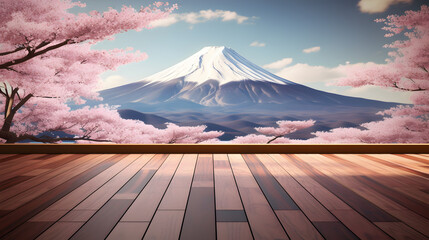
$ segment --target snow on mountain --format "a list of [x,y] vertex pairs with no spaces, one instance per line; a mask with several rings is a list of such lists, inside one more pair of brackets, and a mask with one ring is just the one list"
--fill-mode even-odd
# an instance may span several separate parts
[[200,110],[208,106],[215,107],[220,107],[224,110],[233,107],[241,111],[257,108],[270,111],[281,111],[285,109],[315,109],[328,108],[333,109],[337,106],[342,106],[387,108],[396,104],[350,97],[320,91],[286,80],[271,73],[252,63],[228,47],[206,47],[183,61],[169,68],[137,82],[105,90],[100,92],[106,103],[143,111],[149,111],[153,109],[164,111],[185,109],[190,110]]
[[144,79],[144,81],[166,82],[175,79],[183,77],[184,81],[191,82],[195,82],[199,84],[203,83],[208,80],[215,80],[219,81],[220,85],[235,81],[247,80],[264,81],[280,84],[294,84],[294,83],[279,77],[250,62],[231,49],[223,46],[210,46],[202,49],[188,58],[171,67]]

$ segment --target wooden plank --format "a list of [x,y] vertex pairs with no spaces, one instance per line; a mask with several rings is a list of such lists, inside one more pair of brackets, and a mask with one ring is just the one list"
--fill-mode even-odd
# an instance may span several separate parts
[[149,222],[119,222],[112,231],[107,238],[107,240],[116,240],[120,239],[125,240],[141,240],[148,226]]
[[[128,237],[125,239],[132,239],[136,238],[141,239],[147,227],[148,223],[140,222],[135,222],[128,224],[128,222],[123,223],[119,221],[125,212],[131,205],[135,198],[146,185],[158,169],[164,162],[168,155],[164,154],[156,155],[129,181],[119,190],[117,194],[121,194],[119,198],[112,197],[96,214],[91,220],[92,221],[90,226],[97,226],[97,224],[105,224],[106,220],[108,225],[109,226],[94,234],[101,238],[105,238],[111,229],[110,239],[115,239],[116,237],[123,236]],[[121,208],[111,209],[105,209],[119,203],[120,203]],[[131,231],[130,226],[137,226],[142,227],[139,229],[133,229],[131,233],[125,232],[123,231]],[[111,212],[107,220],[103,219],[102,215],[107,213]],[[87,231],[91,231],[89,226],[86,231],[80,234],[85,235]],[[136,196],[133,198],[127,198],[122,196],[132,196]],[[144,228],[144,230],[140,229]]]
[[[358,240],[359,238],[351,231],[347,228],[340,222],[314,222],[315,227],[316,227],[325,238],[326,239],[354,239]],[[371,239],[373,238],[367,237],[364,239]]]
[[[3,175],[12,173],[16,171],[20,171],[22,169],[27,169],[32,167],[36,165],[42,161],[43,160],[38,159],[36,160],[27,160],[21,163],[16,164],[12,164],[9,166],[2,167],[0,170],[0,176]],[[6,179],[1,179],[4,180]]]
[[23,164],[25,167],[27,161],[38,161],[40,157],[41,158],[45,158],[51,156],[47,154],[19,154],[17,155],[16,155],[7,161],[3,162],[0,163],[0,169],[6,169],[9,167],[15,167],[18,165]]
[[97,163],[114,156],[115,155],[95,155],[89,154],[77,159],[76,160],[64,165],[60,168],[43,175],[35,177],[27,181],[21,183],[5,190],[0,192],[0,203],[29,189],[31,189],[49,180],[51,180],[55,177],[63,173],[68,172],[73,169],[82,165],[89,168],[88,164]]
[[247,222],[217,222],[217,240],[251,240],[253,239],[249,226]]
[[227,154],[214,154],[214,172],[215,188],[216,210],[242,210],[243,208],[239,194],[230,165]]
[[[328,222],[319,222],[315,225],[325,238],[331,237],[338,238],[342,238],[341,235],[349,231],[344,228],[343,224],[354,232],[361,232],[362,230],[360,226],[368,226],[372,225],[368,220],[359,215],[356,211],[349,207],[345,208],[337,208],[334,206],[330,205],[331,201],[334,202],[342,203],[342,201],[330,193],[314,191],[325,188],[320,185],[308,183],[313,183],[305,176],[313,176],[312,172],[305,168],[298,168],[299,165],[293,164],[293,156],[281,156],[277,154],[270,155],[280,164],[298,181],[317,199],[336,217],[343,223],[329,225]],[[381,235],[379,231],[372,226],[367,229],[371,232],[368,236],[376,235]],[[329,226],[342,228],[344,230],[334,231],[329,230]],[[329,182],[322,178],[322,182],[331,189]],[[341,194],[340,189],[337,189],[337,194]],[[340,214],[346,212],[349,214]]]
[[294,201],[305,214],[310,221],[337,221],[337,219],[308,192],[292,177],[275,161],[268,155],[263,155],[260,154],[256,155],[257,159],[263,163],[264,165],[277,180],[284,189],[289,193],[291,197]]
[[86,240],[87,239],[103,239],[107,237],[112,229],[116,226],[117,221],[123,214],[125,212],[132,202],[132,200],[128,199],[112,199],[105,204],[105,205],[70,238],[75,240],[80,239]]
[[426,165],[429,165],[429,157],[423,156],[425,155],[411,154],[397,154],[398,156],[410,159],[411,160],[412,160],[422,163]]
[[[115,156],[120,157],[120,161],[105,171],[76,189],[65,197],[55,203],[45,210],[47,211],[58,210],[64,210],[69,211],[74,208],[80,203],[88,198],[92,194],[101,187],[108,181],[117,174],[133,162],[138,159],[144,162],[148,161],[153,155],[117,155]],[[59,219],[54,217],[50,221],[56,221]]]
[[324,153],[328,154],[335,153],[391,153],[428,153],[429,144],[336,144],[286,144],[0,144],[0,153],[23,153],[27,154],[34,153],[70,153],[74,154],[81,153],[81,154],[96,153],[130,154],[134,153],[138,154],[149,153],[167,154],[170,153],[207,153],[211,154],[218,153],[247,153],[251,154],[260,153],[316,153],[320,154]]
[[221,240],[222,239],[253,239],[250,228],[245,211],[244,210],[229,160],[227,154],[214,154],[214,169],[215,191],[216,209],[217,239]]
[[38,168],[40,169],[35,169],[33,170],[20,175],[21,176],[28,176],[32,177],[40,175],[45,173],[53,169],[45,168]]
[[[327,164],[323,162],[313,160],[319,156],[315,154],[307,155],[290,155],[288,159],[289,160],[298,166],[322,185],[333,193],[338,197],[348,204],[358,212],[364,216],[369,220],[373,222],[380,221],[398,221],[398,219],[389,214],[385,211],[370,201],[353,191],[349,188],[343,185],[345,182],[340,182],[330,177],[334,175],[326,175],[327,171]],[[342,172],[342,168],[338,170]]]
[[[122,199],[130,201],[110,202],[113,200],[122,200],[120,199],[110,199],[122,184],[118,184],[117,179],[121,179],[119,182],[125,183],[129,178],[151,159],[151,163],[153,159],[153,154],[137,155],[133,154],[127,156],[120,161],[121,165],[117,164],[89,181],[60,201],[50,207],[45,211],[59,211],[64,210],[69,211],[60,221],[85,221],[91,218],[91,222],[88,226],[94,226],[98,224],[105,224],[104,222],[100,223],[103,219],[103,214],[111,213],[107,221],[108,226],[114,227],[125,211],[131,204],[134,199]],[[88,195],[93,196],[92,193],[96,190],[106,191],[106,186],[114,190],[112,194],[108,193],[101,195],[97,193],[97,198],[87,198]],[[111,229],[105,228],[93,234],[106,237]],[[55,213],[50,216],[49,221],[56,221],[59,219],[58,214]],[[107,185],[102,185],[107,181],[113,177],[114,176],[112,184]],[[86,199],[82,203],[86,204],[75,207],[82,199]],[[121,206],[114,209],[106,209],[116,205]],[[80,235],[85,236],[89,230],[87,229]],[[90,206],[89,211],[87,207],[83,208],[79,208],[79,206]],[[60,227],[55,227],[56,231],[62,231]],[[158,158],[154,161],[164,161]],[[54,226],[58,224],[58,221]],[[75,208],[70,211],[69,210]]]
[[0,176],[6,175],[12,173],[16,171],[20,171],[23,169],[31,169],[31,167],[36,168],[38,164],[40,164],[44,162],[45,161],[49,161],[50,158],[55,157],[55,155],[49,154],[45,154],[41,155],[32,155],[28,157],[24,156],[22,157],[18,160],[16,160],[20,162],[12,161],[10,161],[6,163],[0,165],[4,165],[0,167]]
[[160,206],[159,204],[158,210],[185,210],[188,199],[197,159],[197,154],[185,154],[183,157],[181,162],[162,200]]
[[[382,231],[372,223],[356,212],[352,210],[333,210],[332,213],[340,219],[341,219],[342,223],[351,229],[355,235],[356,235],[361,239],[367,239],[365,238],[374,239],[392,239],[384,232]],[[389,232],[386,233],[391,234]]]
[[346,159],[351,162],[355,163],[368,168],[383,175],[391,176],[392,186],[399,187],[397,186],[418,187],[425,187],[429,185],[429,180],[423,177],[414,174],[407,171],[403,171],[400,166],[392,163],[376,161],[374,160],[379,160],[368,155],[352,155],[348,154],[346,155],[340,154],[336,154],[336,156]]
[[219,222],[247,222],[247,218],[244,210],[216,210],[216,221]]
[[162,240],[175,240],[179,239],[180,232],[183,219],[184,215],[184,210],[160,210],[156,212],[156,213],[152,221],[151,221],[147,231],[143,239],[153,240],[157,239]]
[[[318,155],[300,155],[300,159],[305,160],[305,162],[313,167],[318,169],[325,174],[351,189],[352,189],[361,197],[365,198],[373,204],[382,209],[379,213],[384,214],[388,214],[395,217],[396,220],[390,220],[397,223],[400,220],[424,234],[429,234],[429,229],[424,225],[429,226],[429,221],[398,204],[381,194],[368,188],[369,187],[352,178],[345,176],[348,174],[353,174],[353,169],[348,170],[344,165],[338,165],[328,158]],[[373,219],[369,219],[373,222],[379,222]]]
[[61,223],[56,224],[48,229],[45,232],[35,239],[39,240],[66,240],[70,238],[84,223],[85,222],[59,222]]
[[110,172],[117,175],[109,179],[110,175],[103,179],[96,179],[98,180],[93,182],[95,186],[97,181],[97,183],[106,183],[97,189],[89,196],[73,209],[73,211],[77,210],[97,210],[101,208],[119,189],[127,183],[129,179],[133,177],[154,155],[133,155],[128,156],[121,160],[121,167],[118,163],[117,169],[121,172],[116,171],[112,168],[102,173],[107,175]]
[[170,154],[167,158],[163,164],[152,178],[150,182],[146,186],[135,200],[122,218],[121,220],[122,222],[135,221],[150,221],[152,218],[175,172],[182,157],[182,155],[178,154]]
[[389,167],[398,169],[415,175],[427,179],[427,178],[426,174],[420,172],[413,169],[408,168],[401,165],[396,164],[389,161],[386,161],[380,158],[374,157],[370,155],[366,154],[359,154],[359,156],[361,156],[371,160],[380,164],[382,164]]
[[298,239],[324,239],[303,213],[299,210],[277,210],[275,212],[289,236],[291,240]]
[[382,158],[387,161],[393,162],[399,165],[401,165],[414,170],[419,171],[428,175],[429,175],[429,164],[428,164],[423,161],[417,161],[409,159],[398,154],[370,154],[375,157]]
[[198,155],[198,157],[191,189],[183,223],[180,239],[208,239],[206,240],[216,239],[215,206],[214,193],[214,182],[213,159],[212,155],[204,154]]
[[[429,204],[420,201],[407,195],[397,191],[389,186],[391,186],[395,183],[394,179],[385,176],[381,178],[374,176],[379,176],[383,174],[381,174],[359,165],[346,160],[349,156],[345,156],[342,158],[332,155],[322,155],[341,164],[353,170],[356,174],[353,178],[365,185],[369,188],[385,196],[399,204],[407,208],[424,217],[429,218]],[[401,183],[397,183],[398,185]]]
[[402,169],[407,168],[405,169],[410,169],[408,171],[420,176],[424,177],[428,179],[429,179],[428,165],[422,164],[417,164],[415,161],[411,160],[391,154],[368,154],[368,156],[372,157],[371,160],[375,159],[374,158],[402,167]]
[[[46,169],[50,169],[53,167],[49,167],[49,165],[55,163],[59,163],[62,165],[65,163],[73,160],[83,156],[82,154],[78,155],[63,154],[59,155],[53,155],[46,159],[44,159],[33,164],[16,170],[10,171],[6,173],[0,175],[0,181],[2,181],[13,177],[22,175],[27,176],[32,176],[31,172],[37,171],[38,170],[45,169],[43,172],[47,171]],[[35,175],[39,175],[39,172],[38,174]]]
[[21,183],[26,181],[32,178],[32,176],[15,176],[17,177],[10,178],[1,182],[0,183],[0,191],[2,191],[6,189],[14,186]]
[[19,240],[24,239],[22,240],[29,239],[35,239],[35,237],[41,233],[37,231],[40,229],[45,229],[49,227],[52,223],[50,222],[45,222],[31,223],[27,222],[20,225],[19,230],[20,231],[16,231],[16,230],[11,232],[7,235],[3,236],[2,239]]
[[113,197],[115,199],[135,199],[138,195],[144,188],[159,168],[164,162],[168,156],[167,154],[156,154],[148,163],[125,184]]
[[[25,222],[40,212],[78,187],[114,164],[119,159],[114,157],[108,157],[109,155],[103,157],[103,161],[82,173],[76,176],[64,183],[59,185],[53,189],[36,198],[6,215],[0,219],[0,237],[13,230],[14,230],[10,235],[16,235],[23,234],[23,236],[33,236],[27,238],[34,238],[50,226],[53,223],[45,224],[41,224],[41,222]],[[13,238],[17,240],[22,238]]]
[[[358,214],[354,210],[348,209],[350,210],[331,210],[334,215],[340,219],[348,227],[353,230],[353,232],[362,238],[371,237],[375,239],[389,239],[389,237],[364,218]],[[302,194],[300,200],[297,204],[301,203],[300,207],[307,216],[313,222],[337,222],[336,218],[332,216],[332,214],[328,212],[315,200],[309,204],[308,199],[312,199],[311,195]],[[282,185],[286,187],[286,188],[293,198],[300,195],[294,194],[295,189],[303,189],[299,186],[293,185],[293,183],[298,184],[292,180],[294,179],[282,178],[286,175],[278,170],[279,166],[274,164],[268,157],[262,156],[258,158],[264,161],[268,169],[279,172],[275,176],[279,176],[279,180],[290,180],[286,182],[281,181]],[[332,236],[336,236],[337,239],[342,237],[336,233],[341,234],[348,231],[344,227],[340,227],[346,230],[331,233],[323,232],[326,229],[318,229],[321,233],[329,234],[324,237]],[[307,227],[311,224],[306,218],[296,222],[294,226],[299,223],[304,225],[299,229],[303,229],[306,225]],[[317,216],[319,215],[323,216],[324,213],[327,218],[325,219]],[[291,235],[288,230],[285,225],[286,230],[290,236]],[[270,161],[273,165],[269,166]],[[346,217],[345,212],[349,213]],[[289,221],[294,220],[291,217]],[[305,190],[303,193],[307,193]],[[341,226],[337,224],[336,226]]]
[[282,166],[285,171],[289,173],[289,174],[324,206],[329,210],[338,209],[351,209],[349,206],[328,190],[312,178],[311,175],[307,175],[308,172],[305,172],[300,168],[291,162],[292,161],[287,160],[288,156],[282,156],[278,154],[270,154],[271,157]]
[[383,176],[382,179],[388,179],[389,183],[389,186],[402,192],[406,194],[410,197],[418,199],[423,202],[429,202],[429,195],[421,190],[426,189],[429,184],[429,180],[427,179],[400,169],[396,168],[397,165],[386,162],[385,164],[382,162],[370,160],[371,156],[363,155],[335,155],[343,158],[347,158],[347,160],[366,167],[381,174]]
[[65,216],[60,219],[60,222],[85,222],[89,220],[96,212],[95,210],[75,210],[77,211],[72,211],[67,214],[68,215],[64,214]]
[[256,180],[258,184],[271,206],[275,210],[295,210],[299,209],[298,207],[289,195],[281,186],[265,167],[265,166],[256,159],[254,155],[249,155],[245,154],[243,156],[248,166]]
[[[99,221],[103,220],[102,216],[107,212],[113,215],[109,217],[108,225],[114,227],[116,223],[123,214],[122,208],[124,212],[128,208],[132,201],[116,202],[117,201],[110,202],[109,199],[134,175],[151,159],[153,155],[142,155],[132,154],[125,157],[117,164],[113,166],[95,178],[83,185],[61,202],[50,208],[47,210],[70,209],[73,207],[75,208],[66,214],[61,221],[74,220],[83,220],[78,218],[79,216],[84,219],[88,220],[96,210],[101,209],[90,221],[89,226],[93,226],[100,223]],[[111,229],[106,228],[94,234],[94,236],[107,236]],[[114,210],[105,210],[104,208],[117,205],[118,203],[120,207]],[[51,220],[55,221],[57,216],[53,215]],[[57,231],[63,231],[58,226]],[[82,237],[86,235],[86,233],[81,233]],[[81,231],[91,231],[87,229]],[[79,202],[81,203],[75,207],[74,207]],[[86,210],[94,210],[92,211],[84,211]],[[102,225],[106,225],[104,221]],[[82,210],[84,214],[82,217]]]
[[0,154],[0,163],[3,162],[5,162],[13,159],[17,157],[19,155],[17,154]]
[[[0,204],[0,209],[5,210],[12,210],[30,201],[48,191],[54,188],[59,184],[63,183],[77,175],[83,172],[89,168],[96,165],[100,162],[106,159],[102,158],[97,158],[97,161],[88,161],[81,165],[73,169],[73,171],[69,171],[56,176],[52,178],[48,181],[45,181],[34,187],[18,194],[8,199]],[[45,177],[50,174],[46,174]],[[19,186],[18,184],[14,187]]]
[[401,222],[376,222],[375,224],[380,228],[386,232],[389,232],[394,239],[403,240],[409,239],[418,240],[427,240],[428,238],[414,230],[408,226]]
[[248,220],[250,226],[255,239],[288,239],[288,238],[283,228],[270,206],[245,162],[242,156],[238,154],[230,154],[228,155],[238,188]]

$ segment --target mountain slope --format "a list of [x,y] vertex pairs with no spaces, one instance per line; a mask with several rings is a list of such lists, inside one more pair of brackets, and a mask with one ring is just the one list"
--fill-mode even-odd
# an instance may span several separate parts
[[130,108],[142,111],[181,110],[203,109],[207,107],[217,107],[222,111],[240,111],[253,109],[257,110],[282,111],[286,109],[299,109],[314,110],[340,107],[370,107],[384,109],[397,104],[344,96],[316,90],[290,81],[277,76],[252,63],[231,49],[224,47],[206,47],[190,57],[167,69],[146,78],[141,81],[102,91],[101,95],[107,104],[120,104],[125,108]]

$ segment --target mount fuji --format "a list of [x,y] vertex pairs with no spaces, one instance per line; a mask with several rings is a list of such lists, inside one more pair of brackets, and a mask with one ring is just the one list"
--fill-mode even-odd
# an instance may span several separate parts
[[233,112],[282,112],[295,110],[310,111],[336,111],[340,109],[358,108],[385,109],[397,105],[397,104],[339,95],[321,91],[284,79],[271,73],[249,61],[230,48],[223,47],[206,47],[184,60],[173,66],[137,82],[101,91],[100,94],[106,103],[140,111],[150,112],[169,111],[198,111],[210,109],[218,111]]

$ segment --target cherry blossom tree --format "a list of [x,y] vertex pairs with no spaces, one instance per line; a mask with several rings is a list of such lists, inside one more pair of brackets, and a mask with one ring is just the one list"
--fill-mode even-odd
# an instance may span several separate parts
[[264,143],[268,144],[273,143],[290,143],[291,139],[286,138],[285,135],[303,129],[313,126],[315,122],[314,120],[298,121],[281,121],[277,121],[278,127],[258,127],[254,129],[261,134],[251,134],[244,136],[240,136],[234,139],[231,143]]
[[167,127],[164,129],[159,129],[156,134],[152,134],[151,140],[155,143],[208,143],[208,142],[212,143],[217,142],[215,140],[224,133],[220,131],[214,131],[204,132],[207,126],[203,125],[197,126],[179,126],[173,123],[167,123]]
[[[154,139],[154,135],[165,135],[173,128],[157,129],[140,121],[122,119],[115,109],[102,105],[91,108],[87,106],[73,110],[68,105],[83,105],[86,99],[100,100],[97,91],[101,73],[127,63],[144,60],[148,55],[131,49],[95,50],[91,48],[97,42],[113,39],[114,35],[131,30],[139,31],[148,27],[152,21],[166,17],[176,6],[170,6],[166,3],[156,3],[138,10],[125,6],[119,11],[111,9],[102,13],[95,11],[88,13],[73,14],[68,11],[74,7],[85,7],[85,4],[68,0],[47,0],[42,2],[34,0],[0,0],[0,63],[0,104],[4,117],[3,124],[0,130],[0,138],[2,142],[12,143],[27,140],[38,142],[79,141],[92,141],[128,143],[178,142],[165,136],[162,140]],[[205,141],[213,136],[218,136],[222,133],[201,133],[205,126],[199,126],[188,130],[192,131],[186,139],[193,142]],[[54,135],[59,132],[66,133],[68,137]],[[187,141],[181,138],[182,142]]]
[[429,142],[429,71],[429,6],[423,5],[419,11],[407,11],[402,15],[391,15],[384,19],[377,19],[376,22],[380,22],[385,24],[384,30],[388,31],[385,37],[399,36],[404,40],[398,40],[384,46],[391,49],[386,64],[374,65],[364,68],[351,69],[347,77],[339,81],[339,85],[358,87],[366,85],[372,85],[392,88],[401,91],[412,92],[411,99],[413,106],[400,106],[378,113],[386,116],[383,121],[366,123],[362,125],[363,129],[351,128],[344,128],[334,129],[329,132],[315,132],[316,138],[310,139],[311,142],[358,142],[381,143],[418,143]]

